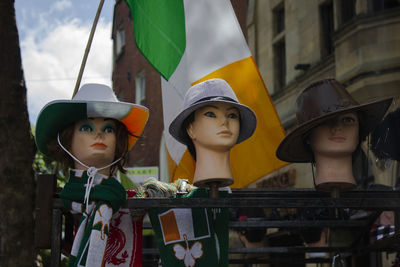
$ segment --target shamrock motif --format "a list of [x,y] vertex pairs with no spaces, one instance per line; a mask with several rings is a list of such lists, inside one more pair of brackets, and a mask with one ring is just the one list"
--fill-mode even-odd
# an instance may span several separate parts
[[176,258],[184,261],[185,267],[194,267],[196,260],[196,259],[201,258],[203,254],[202,245],[199,241],[196,242],[189,248],[188,240],[186,235],[183,235],[186,244],[186,248],[179,244],[175,244],[173,248],[175,255]]

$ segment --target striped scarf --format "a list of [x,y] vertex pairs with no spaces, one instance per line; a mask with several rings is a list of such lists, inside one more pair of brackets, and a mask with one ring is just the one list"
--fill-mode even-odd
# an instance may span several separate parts
[[120,208],[126,202],[126,194],[125,190],[122,186],[115,178],[106,176],[98,173],[94,177],[88,204],[84,203],[86,188],[88,181],[87,171],[77,170],[70,171],[70,178],[60,195],[65,207],[73,213],[81,213],[82,215],[74,240],[69,261],[69,266],[77,267],[86,266],[110,266],[137,267],[141,266],[142,221],[134,222],[129,210]]

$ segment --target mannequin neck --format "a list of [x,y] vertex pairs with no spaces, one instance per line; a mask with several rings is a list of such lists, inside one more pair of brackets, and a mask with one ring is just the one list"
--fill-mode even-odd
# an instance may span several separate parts
[[355,181],[353,173],[352,164],[352,154],[344,155],[339,157],[335,157],[318,154],[315,154],[316,172],[316,186],[324,186],[324,184],[337,184],[339,188],[341,185],[339,184],[354,184],[355,186]]
[[230,166],[230,150],[224,151],[219,151],[211,150],[206,148],[202,148],[196,147],[196,165],[194,175],[194,181],[204,180],[216,178],[224,178],[228,179],[233,180],[233,177]]

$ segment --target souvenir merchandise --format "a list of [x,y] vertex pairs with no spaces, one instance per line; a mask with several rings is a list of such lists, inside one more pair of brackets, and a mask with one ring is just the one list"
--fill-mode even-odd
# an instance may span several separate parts
[[[154,229],[161,258],[162,266],[183,266],[187,267],[200,266],[229,266],[228,257],[228,235],[229,214],[227,209],[217,209],[214,217],[213,209],[204,208],[176,209],[151,208],[149,214],[153,229]],[[208,190],[203,188],[195,189],[185,196],[175,196],[175,198],[209,198]],[[227,192],[220,192],[220,197],[225,197]]]
[[75,235],[68,266],[117,266],[124,267],[141,266],[142,248],[142,220],[135,221],[128,209],[121,208],[127,198],[126,190],[114,176],[117,169],[122,170],[126,155],[140,137],[148,118],[148,109],[142,106],[118,101],[111,88],[100,84],[85,84],[71,100],[58,100],[48,103],[39,114],[36,126],[35,140],[39,150],[45,155],[54,159],[70,169],[69,180],[61,192],[60,196],[66,209],[74,213],[82,214],[80,222]]

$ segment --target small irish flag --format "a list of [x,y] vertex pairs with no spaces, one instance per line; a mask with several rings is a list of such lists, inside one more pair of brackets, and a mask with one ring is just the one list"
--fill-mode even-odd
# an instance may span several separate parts
[[[194,210],[190,209],[171,209],[163,213],[158,215],[163,235],[165,245],[172,243],[185,241],[185,239],[191,241],[210,237],[210,230],[209,221],[206,209],[203,208]],[[192,211],[196,211],[196,214],[193,214]]]
[[162,76],[162,90],[164,114],[164,134],[170,159],[170,175],[173,179],[182,178],[188,178],[191,183],[194,171],[194,162],[185,146],[177,142],[168,132],[168,128],[171,122],[182,109],[185,92],[192,85],[211,78],[221,78],[227,81],[232,87],[241,103],[251,107],[256,114],[258,122],[254,135],[247,140],[235,146],[231,152],[231,164],[234,180],[232,187],[240,188],[248,185],[258,179],[280,168],[286,164],[275,157],[275,150],[285,134],[278,116],[242,33],[233,9],[229,0],[126,0],[131,10],[133,19],[135,39],[138,47],[146,58]]
[[[216,212],[214,217],[213,209],[202,208],[180,209],[150,208],[149,215],[154,232],[156,237],[161,259],[163,266],[206,266],[225,267],[229,266],[228,259],[229,236],[228,232],[229,214],[228,209],[221,209]],[[208,190],[203,189],[197,189],[182,198],[209,198]],[[225,197],[227,192],[222,192],[221,197]]]

